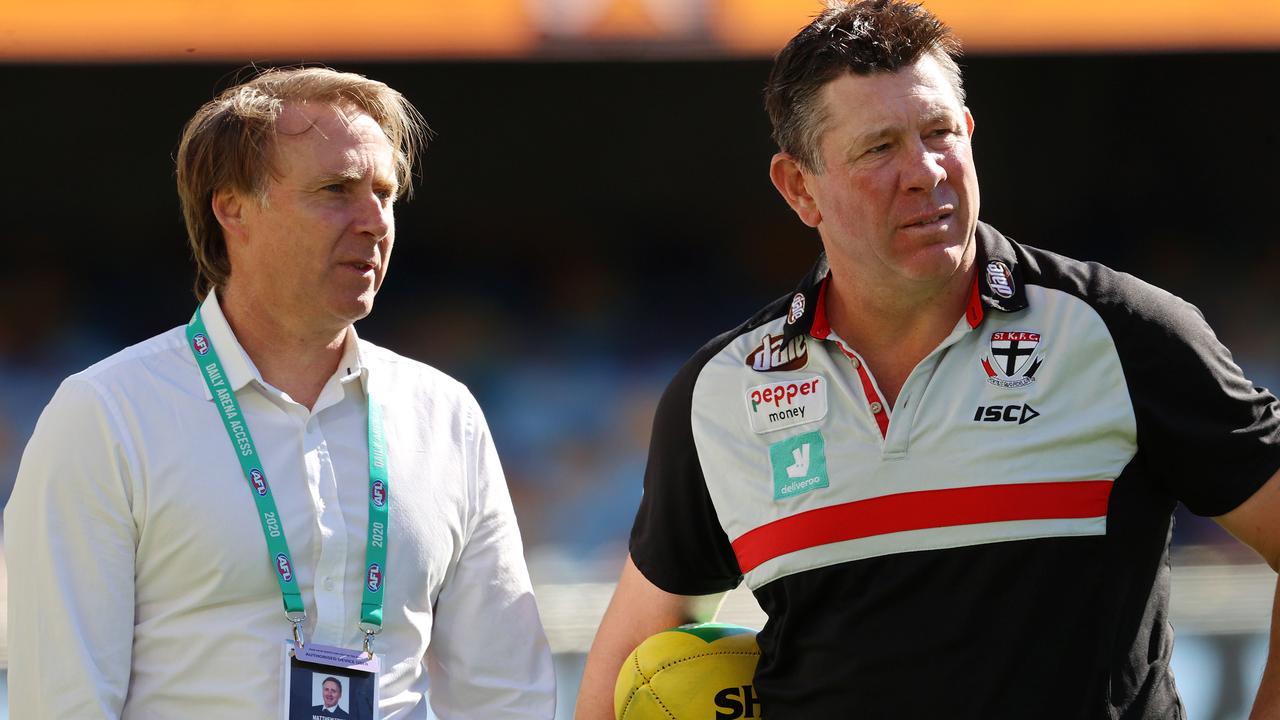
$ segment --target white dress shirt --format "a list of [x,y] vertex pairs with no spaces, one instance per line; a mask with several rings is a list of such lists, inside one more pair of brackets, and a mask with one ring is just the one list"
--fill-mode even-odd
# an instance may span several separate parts
[[[65,380],[43,414],[27,447],[4,518],[9,577],[10,711],[13,718],[279,718],[282,641],[292,636],[248,484],[180,326],[108,358]],[[462,385],[433,369],[348,335],[342,361],[310,411],[264,381],[238,343],[211,292],[202,309],[207,330],[243,410],[277,503],[307,612],[307,641],[357,648],[368,516],[367,391],[384,408],[388,453],[390,506],[383,629],[373,647],[382,657],[381,706],[382,718],[427,718],[427,697],[439,718],[551,718],[554,714],[554,679],[549,649],[538,617],[511,502],[487,425],[474,399]]]

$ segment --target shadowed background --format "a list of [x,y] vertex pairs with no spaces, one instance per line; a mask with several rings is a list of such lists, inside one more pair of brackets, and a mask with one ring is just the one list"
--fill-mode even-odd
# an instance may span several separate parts
[[[774,192],[766,173],[773,147],[759,97],[772,53],[818,8],[809,2],[631,2],[494,2],[481,18],[432,7],[376,19],[387,41],[307,28],[323,13],[289,17],[291,3],[279,2],[273,34],[257,31],[225,47],[172,4],[137,3],[131,24],[108,16],[71,39],[45,29],[46,45],[37,44],[44,5],[0,18],[0,135],[5,141],[0,236],[9,261],[0,266],[0,500],[7,499],[23,444],[59,380],[120,348],[184,322],[194,306],[191,265],[174,187],[172,158],[182,123],[252,59],[264,64],[317,60],[388,82],[421,109],[437,134],[426,153],[415,199],[397,208],[398,236],[390,274],[362,336],[440,368],[469,384],[488,414],[512,490],[563,687],[561,717],[569,717],[582,658],[620,564],[636,504],[654,404],[673,371],[700,344],[793,287],[816,255],[817,241]],[[984,219],[1019,241],[1133,272],[1197,304],[1256,384],[1280,386],[1280,251],[1273,217],[1280,185],[1274,80],[1280,72],[1280,13],[1256,3],[1235,3],[1235,25],[1165,10],[1149,33],[1128,15],[1108,24],[1102,3],[1081,5],[1070,17],[1031,1],[1012,19],[987,3],[926,3],[969,40],[965,69]],[[1192,718],[1243,718],[1260,668],[1274,575],[1208,522],[1178,511],[1174,609],[1178,678]],[[760,625],[749,594],[734,593],[727,614]],[[62,13],[91,6],[63,1]]]

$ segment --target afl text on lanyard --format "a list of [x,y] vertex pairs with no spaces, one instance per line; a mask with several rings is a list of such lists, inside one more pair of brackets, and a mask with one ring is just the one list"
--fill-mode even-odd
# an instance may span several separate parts
[[[217,408],[256,505],[267,546],[270,564],[280,587],[286,617],[293,627],[294,643],[301,649],[305,643],[301,626],[306,618],[305,608],[297,582],[295,568],[287,543],[284,526],[274,501],[268,477],[253,440],[246,419],[206,330],[199,307],[186,329],[189,346]],[[381,631],[386,572],[389,489],[385,437],[380,406],[374,402],[371,393],[367,395],[369,463],[368,526],[365,574],[359,628],[365,634],[364,651],[372,657],[372,637]]]

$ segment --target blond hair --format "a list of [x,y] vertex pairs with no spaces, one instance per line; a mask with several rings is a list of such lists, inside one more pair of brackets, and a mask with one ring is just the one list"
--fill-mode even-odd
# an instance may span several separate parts
[[395,89],[360,75],[319,67],[268,69],[226,90],[200,108],[184,127],[176,158],[177,187],[197,272],[194,291],[201,301],[211,289],[223,287],[231,271],[225,240],[211,204],[215,192],[224,189],[265,198],[274,135],[278,119],[286,102],[319,102],[357,109],[377,121],[394,150],[396,176],[398,183],[397,198],[411,196],[413,168],[430,132],[420,113]]

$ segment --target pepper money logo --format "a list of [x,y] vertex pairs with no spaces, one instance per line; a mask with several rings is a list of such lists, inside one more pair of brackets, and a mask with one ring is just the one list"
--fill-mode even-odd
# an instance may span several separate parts
[[1000,331],[992,333],[990,340],[990,356],[982,358],[981,363],[989,383],[998,387],[1009,388],[1019,388],[1028,386],[1036,380],[1035,375],[1043,361],[1043,353],[1037,353],[1041,340],[1041,334],[1027,331]]
[[800,370],[807,364],[807,349],[804,335],[798,335],[784,345],[784,336],[765,334],[759,344],[745,357],[745,364],[757,372]]
[[790,382],[782,381],[749,388],[746,392],[749,422],[754,432],[765,433],[798,425],[822,420],[828,412],[826,385],[822,376],[802,377]]
[[282,553],[276,555],[276,568],[282,580],[290,583],[293,579],[293,575],[289,559]]
[[378,507],[384,507],[386,500],[386,490],[384,482],[380,480],[376,480],[371,487],[371,500],[374,505]]
[[367,586],[370,592],[377,592],[381,589],[383,580],[382,567],[377,563],[372,563],[368,566],[367,577]]
[[207,336],[202,333],[197,333],[192,338],[192,344],[194,349],[198,355],[203,356],[209,352],[210,348],[210,344]]
[[264,475],[260,469],[256,468],[251,468],[249,472],[249,478],[253,486],[256,493],[260,496],[265,496],[268,491],[268,486]]

